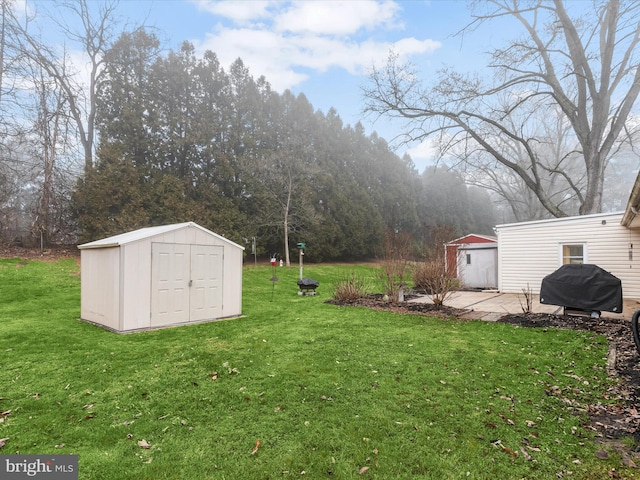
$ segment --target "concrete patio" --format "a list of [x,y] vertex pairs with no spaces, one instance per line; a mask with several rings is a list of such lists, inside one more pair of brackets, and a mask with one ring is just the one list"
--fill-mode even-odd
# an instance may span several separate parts
[[[493,291],[454,291],[445,301],[443,305],[470,311],[463,317],[470,319],[481,319],[487,321],[496,321],[502,316],[509,314],[518,314],[523,313],[526,303],[524,294],[514,294],[502,293]],[[623,312],[619,314],[608,312],[602,312],[602,317],[631,319],[635,311],[640,309],[640,299],[624,299]],[[539,300],[539,295],[533,295],[532,312],[536,313],[563,314],[563,307],[541,304]],[[410,300],[410,302],[423,303],[433,303],[431,297],[429,295]]]

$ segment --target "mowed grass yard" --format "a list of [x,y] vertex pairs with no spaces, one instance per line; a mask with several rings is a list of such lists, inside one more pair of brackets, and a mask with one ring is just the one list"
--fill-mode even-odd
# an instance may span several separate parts
[[316,296],[297,296],[297,267],[276,269],[279,282],[271,283],[272,267],[244,267],[243,318],[132,334],[119,335],[80,321],[80,278],[75,260],[47,262],[0,259],[0,438],[5,439],[0,454],[78,454],[81,479],[278,479],[282,478],[473,479],[609,478],[613,472],[621,478],[638,478],[635,470],[624,466],[613,450],[605,461],[594,455],[600,448],[587,425],[586,405],[607,401],[605,393],[611,382],[605,371],[607,348],[605,338],[586,332],[516,328],[505,324],[439,319],[327,304],[334,284],[352,274],[367,280],[373,292],[382,290],[374,267],[305,265],[305,274],[321,282]]

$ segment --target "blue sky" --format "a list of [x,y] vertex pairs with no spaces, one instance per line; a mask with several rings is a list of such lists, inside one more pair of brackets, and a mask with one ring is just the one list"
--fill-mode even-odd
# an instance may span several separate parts
[[[407,1],[346,0],[277,2],[244,0],[237,1],[139,0],[120,3],[120,13],[134,21],[142,21],[157,28],[166,45],[175,49],[185,40],[192,42],[199,51],[213,50],[225,67],[238,57],[242,58],[255,78],[264,75],[276,91],[290,90],[297,94],[304,93],[314,107],[326,112],[333,106],[346,124],[362,123],[368,133],[375,131],[390,142],[401,130],[401,124],[362,115],[363,102],[361,88],[372,65],[383,62],[392,48],[414,63],[427,74],[446,64],[455,64],[460,68],[481,67],[480,54],[495,38],[490,31],[463,39],[451,36],[472,20],[466,2],[453,0]],[[431,160],[428,146],[397,146],[398,155],[408,150],[420,172]]]
[[[363,117],[361,87],[366,83],[367,73],[374,64],[382,65],[391,48],[417,66],[427,77],[445,64],[454,65],[459,69],[482,69],[483,61],[481,54],[492,44],[502,44],[507,37],[508,27],[489,28],[463,38],[451,36],[472,20],[466,2],[452,0],[412,1],[368,0],[308,0],[300,1],[242,0],[219,1],[201,0],[121,0],[117,9],[123,27],[143,24],[154,28],[166,49],[178,49],[183,41],[187,40],[194,44],[199,53],[209,50],[215,52],[225,68],[239,56],[256,79],[263,74],[277,92],[289,89],[295,93],[304,93],[314,107],[326,113],[333,106],[345,124],[362,123],[368,133],[375,131],[390,142],[401,132],[400,123]],[[431,160],[428,145],[399,146],[395,152],[401,155],[408,150],[420,172]],[[40,0],[34,5],[55,11],[56,4]],[[93,9],[102,3],[97,0],[88,0]]]

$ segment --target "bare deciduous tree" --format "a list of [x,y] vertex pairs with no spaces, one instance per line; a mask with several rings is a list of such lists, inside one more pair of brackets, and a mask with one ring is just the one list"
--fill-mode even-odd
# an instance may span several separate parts
[[[542,188],[551,202],[568,214],[577,214],[583,199],[582,193],[586,186],[586,177],[581,156],[576,152],[580,149],[571,133],[571,126],[564,116],[559,113],[557,108],[540,106],[536,111],[528,114],[524,122],[515,122],[515,114],[503,120],[513,131],[522,130],[521,125],[527,122],[530,126],[527,134],[535,148],[536,158],[541,174],[538,179]],[[549,214],[537,197],[515,170],[506,167],[481,148],[471,151],[452,148],[446,154],[456,162],[455,168],[461,170],[467,183],[484,188],[492,192],[508,206],[515,220],[520,221],[548,218]],[[492,140],[514,162],[526,169],[530,161],[529,152],[523,148],[521,142],[514,142],[511,138],[498,137]]]
[[[25,242],[30,233],[40,237],[42,246],[51,242],[68,242],[74,239],[69,212],[69,192],[75,177],[79,174],[84,163],[85,170],[93,167],[94,129],[96,109],[96,83],[103,71],[103,59],[116,26],[114,15],[116,2],[112,0],[92,4],[86,0],[51,4],[37,4],[42,8],[49,7],[57,11],[38,15],[31,10],[32,4],[0,0],[0,148],[2,152],[0,163],[0,181],[16,182],[12,189],[2,187],[14,196],[3,204],[2,221],[7,223],[7,240]],[[53,21],[63,34],[65,41],[78,47],[87,64],[72,63],[71,59],[74,54],[69,45],[54,45],[43,40],[40,33],[44,26],[42,22]],[[64,22],[78,20],[78,29],[71,28]]]
[[88,71],[84,72],[79,70],[75,72],[70,71],[66,50],[60,52],[56,46],[49,45],[30,29],[31,20],[28,16],[22,22],[15,15],[12,20],[13,38],[22,54],[43,69],[59,86],[66,97],[68,112],[76,127],[78,138],[84,153],[85,171],[93,166],[93,159],[95,135],[96,97],[96,86],[104,70],[103,66],[104,56],[115,36],[116,22],[114,13],[117,5],[117,0],[106,0],[97,9],[97,16],[87,0],[79,0],[72,2],[66,2],[56,6],[69,12],[60,18],[69,18],[69,13],[80,21],[82,28],[76,30],[63,23],[58,22],[67,39],[81,45],[88,62]]
[[33,123],[32,139],[30,151],[34,162],[35,183],[39,184],[39,199],[34,213],[35,217],[32,228],[32,233],[40,238],[41,247],[56,239],[56,232],[64,229],[64,225],[58,225],[54,218],[54,206],[63,203],[56,193],[63,185],[59,185],[56,178],[61,171],[58,162],[58,156],[63,152],[68,140],[67,133],[69,119],[66,108],[68,103],[66,95],[55,80],[50,79],[40,67],[35,66],[32,80],[35,93],[35,101],[36,117]]
[[303,155],[303,150],[292,147],[288,151],[284,149],[271,155],[253,168],[253,175],[260,178],[259,182],[262,186],[263,191],[268,202],[264,204],[259,216],[262,226],[271,226],[282,229],[283,237],[284,262],[287,267],[291,266],[289,247],[289,238],[291,234],[297,233],[303,224],[315,221],[315,215],[312,207],[309,203],[309,181],[310,171],[304,169],[304,165],[295,158],[296,155]]
[[[392,53],[385,68],[372,70],[369,83],[364,89],[365,111],[407,120],[406,142],[423,140],[437,134],[446,140],[445,151],[455,147],[460,151],[474,152],[481,149],[519,178],[551,215],[559,217],[568,215],[563,206],[547,189],[546,178],[550,172],[549,165],[539,160],[546,153],[540,150],[530,116],[538,109],[556,105],[571,128],[577,154],[583,159],[584,183],[577,182],[572,172],[561,167],[552,173],[564,176],[574,195],[580,202],[579,214],[600,212],[602,205],[604,175],[610,156],[621,136],[626,135],[627,121],[640,91],[640,61],[638,47],[640,40],[640,2],[616,0],[572,3],[570,13],[562,0],[489,0],[475,4],[488,12],[474,15],[474,19],[460,34],[465,33],[485,23],[500,18],[514,19],[522,28],[524,36],[503,47],[491,50],[489,66],[495,73],[493,82],[475,75],[465,75],[443,68],[433,88],[426,88],[419,79],[415,68]],[[512,155],[514,146],[524,155],[526,163]]]

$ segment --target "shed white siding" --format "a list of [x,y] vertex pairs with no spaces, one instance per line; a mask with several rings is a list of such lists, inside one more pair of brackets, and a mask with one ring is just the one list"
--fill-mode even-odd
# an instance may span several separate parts
[[81,245],[81,318],[117,331],[129,331],[239,316],[242,308],[242,261],[244,248],[194,223],[188,223],[146,228]]
[[623,293],[626,298],[640,298],[640,232],[620,225],[624,213],[619,213],[597,214],[556,219],[499,225],[496,228],[498,240],[498,288],[503,293],[520,293],[525,289],[530,289],[532,293],[538,294],[542,279],[560,267],[562,263],[562,244],[584,244],[585,263],[596,264],[622,280]]
[[120,271],[119,251],[115,248],[97,250],[93,255],[81,259],[81,279],[89,278],[97,272],[101,272],[102,278],[95,282],[82,282],[81,295],[81,317],[86,320],[103,325],[114,330],[120,330],[119,322],[120,316],[119,308],[120,304],[120,287],[119,283]]

